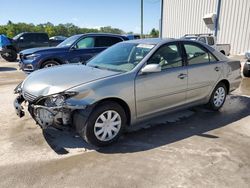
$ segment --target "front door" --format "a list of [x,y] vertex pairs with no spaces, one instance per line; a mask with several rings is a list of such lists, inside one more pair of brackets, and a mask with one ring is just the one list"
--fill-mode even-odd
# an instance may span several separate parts
[[161,72],[151,73],[145,74],[139,73],[135,81],[136,104],[137,114],[138,118],[145,116],[164,110],[181,105],[185,103],[186,96],[187,82],[187,71],[186,66],[184,66],[182,57],[180,49],[178,43],[168,43],[159,48],[152,56],[148,61],[147,64],[160,64],[162,69]]
[[83,38],[76,43],[74,47],[70,49],[68,57],[68,62],[71,63],[84,63],[93,57],[98,53],[97,50],[94,45],[95,45],[95,38],[91,36],[89,37],[87,37]]

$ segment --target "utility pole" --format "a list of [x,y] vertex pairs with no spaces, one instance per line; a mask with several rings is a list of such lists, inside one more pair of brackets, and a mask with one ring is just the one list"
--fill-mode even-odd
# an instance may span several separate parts
[[143,0],[141,0],[141,38],[143,38]]
[[160,31],[159,36],[161,39],[162,37],[163,33],[162,35],[163,29],[163,8],[164,4],[163,6],[164,0],[161,0],[161,13],[160,24],[159,33]]

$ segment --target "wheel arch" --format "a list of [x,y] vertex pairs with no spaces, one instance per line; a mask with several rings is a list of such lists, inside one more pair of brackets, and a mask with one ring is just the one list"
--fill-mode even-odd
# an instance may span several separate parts
[[45,62],[50,61],[55,61],[59,63],[60,64],[64,64],[64,61],[62,59],[58,58],[54,57],[56,58],[53,57],[49,57],[51,58],[42,59],[44,60],[40,61],[39,68],[41,68]]
[[221,53],[225,55],[226,55],[224,50],[220,50]]
[[222,80],[220,80],[216,85],[216,86],[220,83],[226,84],[225,85],[227,89],[227,94],[229,94],[230,90],[230,84],[228,80],[224,79]]
[[131,121],[131,112],[129,107],[127,103],[123,100],[119,98],[113,97],[108,97],[110,98],[105,98],[93,104],[95,106],[94,108],[103,103],[108,102],[114,102],[118,104],[124,109],[127,119],[126,125],[129,126]]

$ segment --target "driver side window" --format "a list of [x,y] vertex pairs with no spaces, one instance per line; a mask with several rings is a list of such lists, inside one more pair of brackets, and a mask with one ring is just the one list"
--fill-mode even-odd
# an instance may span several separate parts
[[159,48],[156,52],[150,59],[148,62],[148,64],[160,64],[162,69],[167,69],[172,68],[181,67],[183,63],[182,64],[182,59],[181,54],[179,51],[178,47],[176,44],[172,44],[170,45],[165,45]]
[[78,43],[77,41],[76,47],[77,49],[90,48],[94,47],[94,38],[92,37],[88,37],[81,39]]

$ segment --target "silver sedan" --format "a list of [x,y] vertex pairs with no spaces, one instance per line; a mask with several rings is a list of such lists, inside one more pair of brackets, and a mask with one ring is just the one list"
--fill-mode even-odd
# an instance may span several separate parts
[[74,126],[79,134],[89,143],[99,146],[103,146],[111,143],[115,141],[127,126],[133,126],[141,122],[164,113],[197,105],[206,104],[211,110],[219,110],[223,105],[227,94],[238,87],[241,81],[240,66],[240,61],[232,61],[219,52],[204,44],[194,41],[167,39],[147,39],[143,40],[135,40],[118,43],[104,51],[91,60],[85,65],[77,64],[64,65],[37,71],[29,75],[14,91],[18,95],[14,103],[17,115],[20,117],[24,116],[24,112],[22,103],[27,102],[29,112],[34,119],[42,128],[46,128],[50,126],[60,127],[61,126]]

